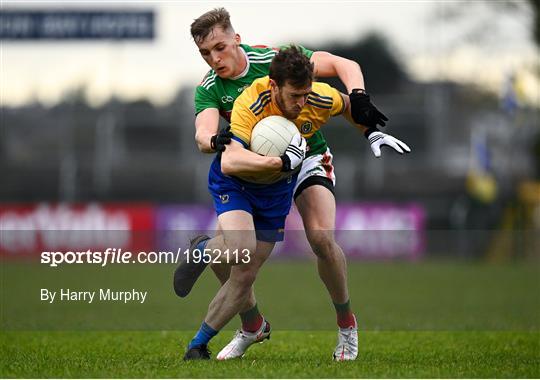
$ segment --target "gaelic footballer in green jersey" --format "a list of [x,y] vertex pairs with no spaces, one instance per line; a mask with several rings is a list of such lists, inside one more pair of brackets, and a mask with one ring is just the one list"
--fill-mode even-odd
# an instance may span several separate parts
[[[208,108],[213,108],[218,109],[221,116],[228,122],[230,122],[230,116],[234,102],[239,95],[257,79],[267,76],[272,59],[280,49],[270,48],[262,45],[252,46],[241,44],[240,47],[246,58],[247,64],[245,69],[241,74],[234,78],[222,79],[214,70],[210,70],[196,89],[195,96],[195,112],[197,114]],[[309,148],[307,156],[326,153],[327,149],[327,144],[322,132],[318,131],[307,140]],[[313,55],[312,51],[300,46],[303,53],[309,58]]]
[[[233,78],[222,79],[214,70],[210,70],[196,89],[195,96],[195,110],[196,114],[208,108],[215,108],[219,110],[221,116],[228,122],[230,122],[230,116],[234,102],[246,87],[249,87],[255,80],[268,75],[271,61],[279,49],[272,48],[260,45],[256,46],[252,46],[241,44],[240,46],[241,50],[245,55],[247,63],[245,70],[239,75]],[[310,59],[313,52],[307,49],[302,48],[305,55]]]

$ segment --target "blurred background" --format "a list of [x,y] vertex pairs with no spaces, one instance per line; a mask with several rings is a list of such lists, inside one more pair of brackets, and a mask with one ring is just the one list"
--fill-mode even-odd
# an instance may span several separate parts
[[[539,114],[540,84],[538,0],[523,1],[369,2],[302,2],[241,4],[233,2],[88,2],[80,1],[44,2],[2,2],[0,35],[2,39],[0,168],[2,175],[0,220],[4,229],[42,228],[65,224],[110,228],[132,228],[133,207],[146,208],[149,225],[170,229],[212,228],[211,200],[206,188],[208,168],[213,156],[199,153],[194,142],[194,88],[208,70],[188,32],[191,21],[214,7],[225,6],[231,14],[234,27],[247,44],[281,45],[293,42],[353,59],[361,65],[367,86],[377,106],[391,118],[385,131],[405,141],[414,152],[403,157],[387,149],[380,160],[374,158],[364,137],[337,117],[323,130],[334,153],[337,178],[338,230],[440,230],[463,231],[479,230],[520,231],[540,228],[540,131]],[[455,251],[464,255],[485,255],[486,247],[475,246],[473,237]],[[528,246],[495,250],[493,257],[530,254]],[[121,202],[125,224],[109,222],[116,216],[106,207]],[[302,228],[294,210],[288,226]],[[417,241],[412,255],[428,251]],[[501,234],[491,246],[501,247]],[[48,225],[38,224],[44,212]],[[338,80],[330,83],[343,90]]]

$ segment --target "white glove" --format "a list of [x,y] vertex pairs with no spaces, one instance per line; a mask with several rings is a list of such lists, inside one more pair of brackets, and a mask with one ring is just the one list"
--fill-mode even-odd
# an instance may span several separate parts
[[282,172],[287,172],[291,171],[295,169],[301,164],[305,157],[307,146],[307,141],[298,132],[292,139],[284,154],[280,157],[282,161]]
[[402,154],[405,152],[409,153],[411,150],[405,143],[398,139],[390,135],[384,133],[375,128],[370,128],[364,133],[369,142],[373,152],[376,157],[381,157],[381,146],[386,145],[391,147],[399,153]]

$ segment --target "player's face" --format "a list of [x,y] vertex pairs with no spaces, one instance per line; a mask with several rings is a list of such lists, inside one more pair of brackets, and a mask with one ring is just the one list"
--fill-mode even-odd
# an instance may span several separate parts
[[206,62],[217,74],[221,78],[226,79],[234,77],[238,75],[242,72],[246,65],[245,58],[239,47],[240,41],[240,36],[232,31],[224,31],[221,27],[216,26],[203,41],[197,43],[198,48],[201,55]]
[[312,88],[312,84],[298,88],[293,86],[286,81],[284,86],[280,87],[274,84],[272,86],[274,90],[276,103],[285,117],[291,120],[296,119],[299,115],[307,101],[307,98]]

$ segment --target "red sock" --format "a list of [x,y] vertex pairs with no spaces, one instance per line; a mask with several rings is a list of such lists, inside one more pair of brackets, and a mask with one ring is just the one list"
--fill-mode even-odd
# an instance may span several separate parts
[[351,312],[346,313],[338,313],[337,316],[337,323],[340,328],[343,328],[356,327],[356,320],[355,315]]
[[342,304],[338,304],[334,302],[334,306],[336,310],[337,318],[337,323],[340,328],[356,327],[356,319],[351,309],[350,304],[350,300]]
[[254,307],[244,312],[240,313],[240,317],[242,321],[242,330],[246,332],[254,332],[258,331],[261,327],[264,321],[263,317],[260,313],[256,304]]
[[242,323],[242,329],[243,331],[252,333],[256,332],[261,328],[264,321],[264,318],[260,314],[255,318],[247,322]]

